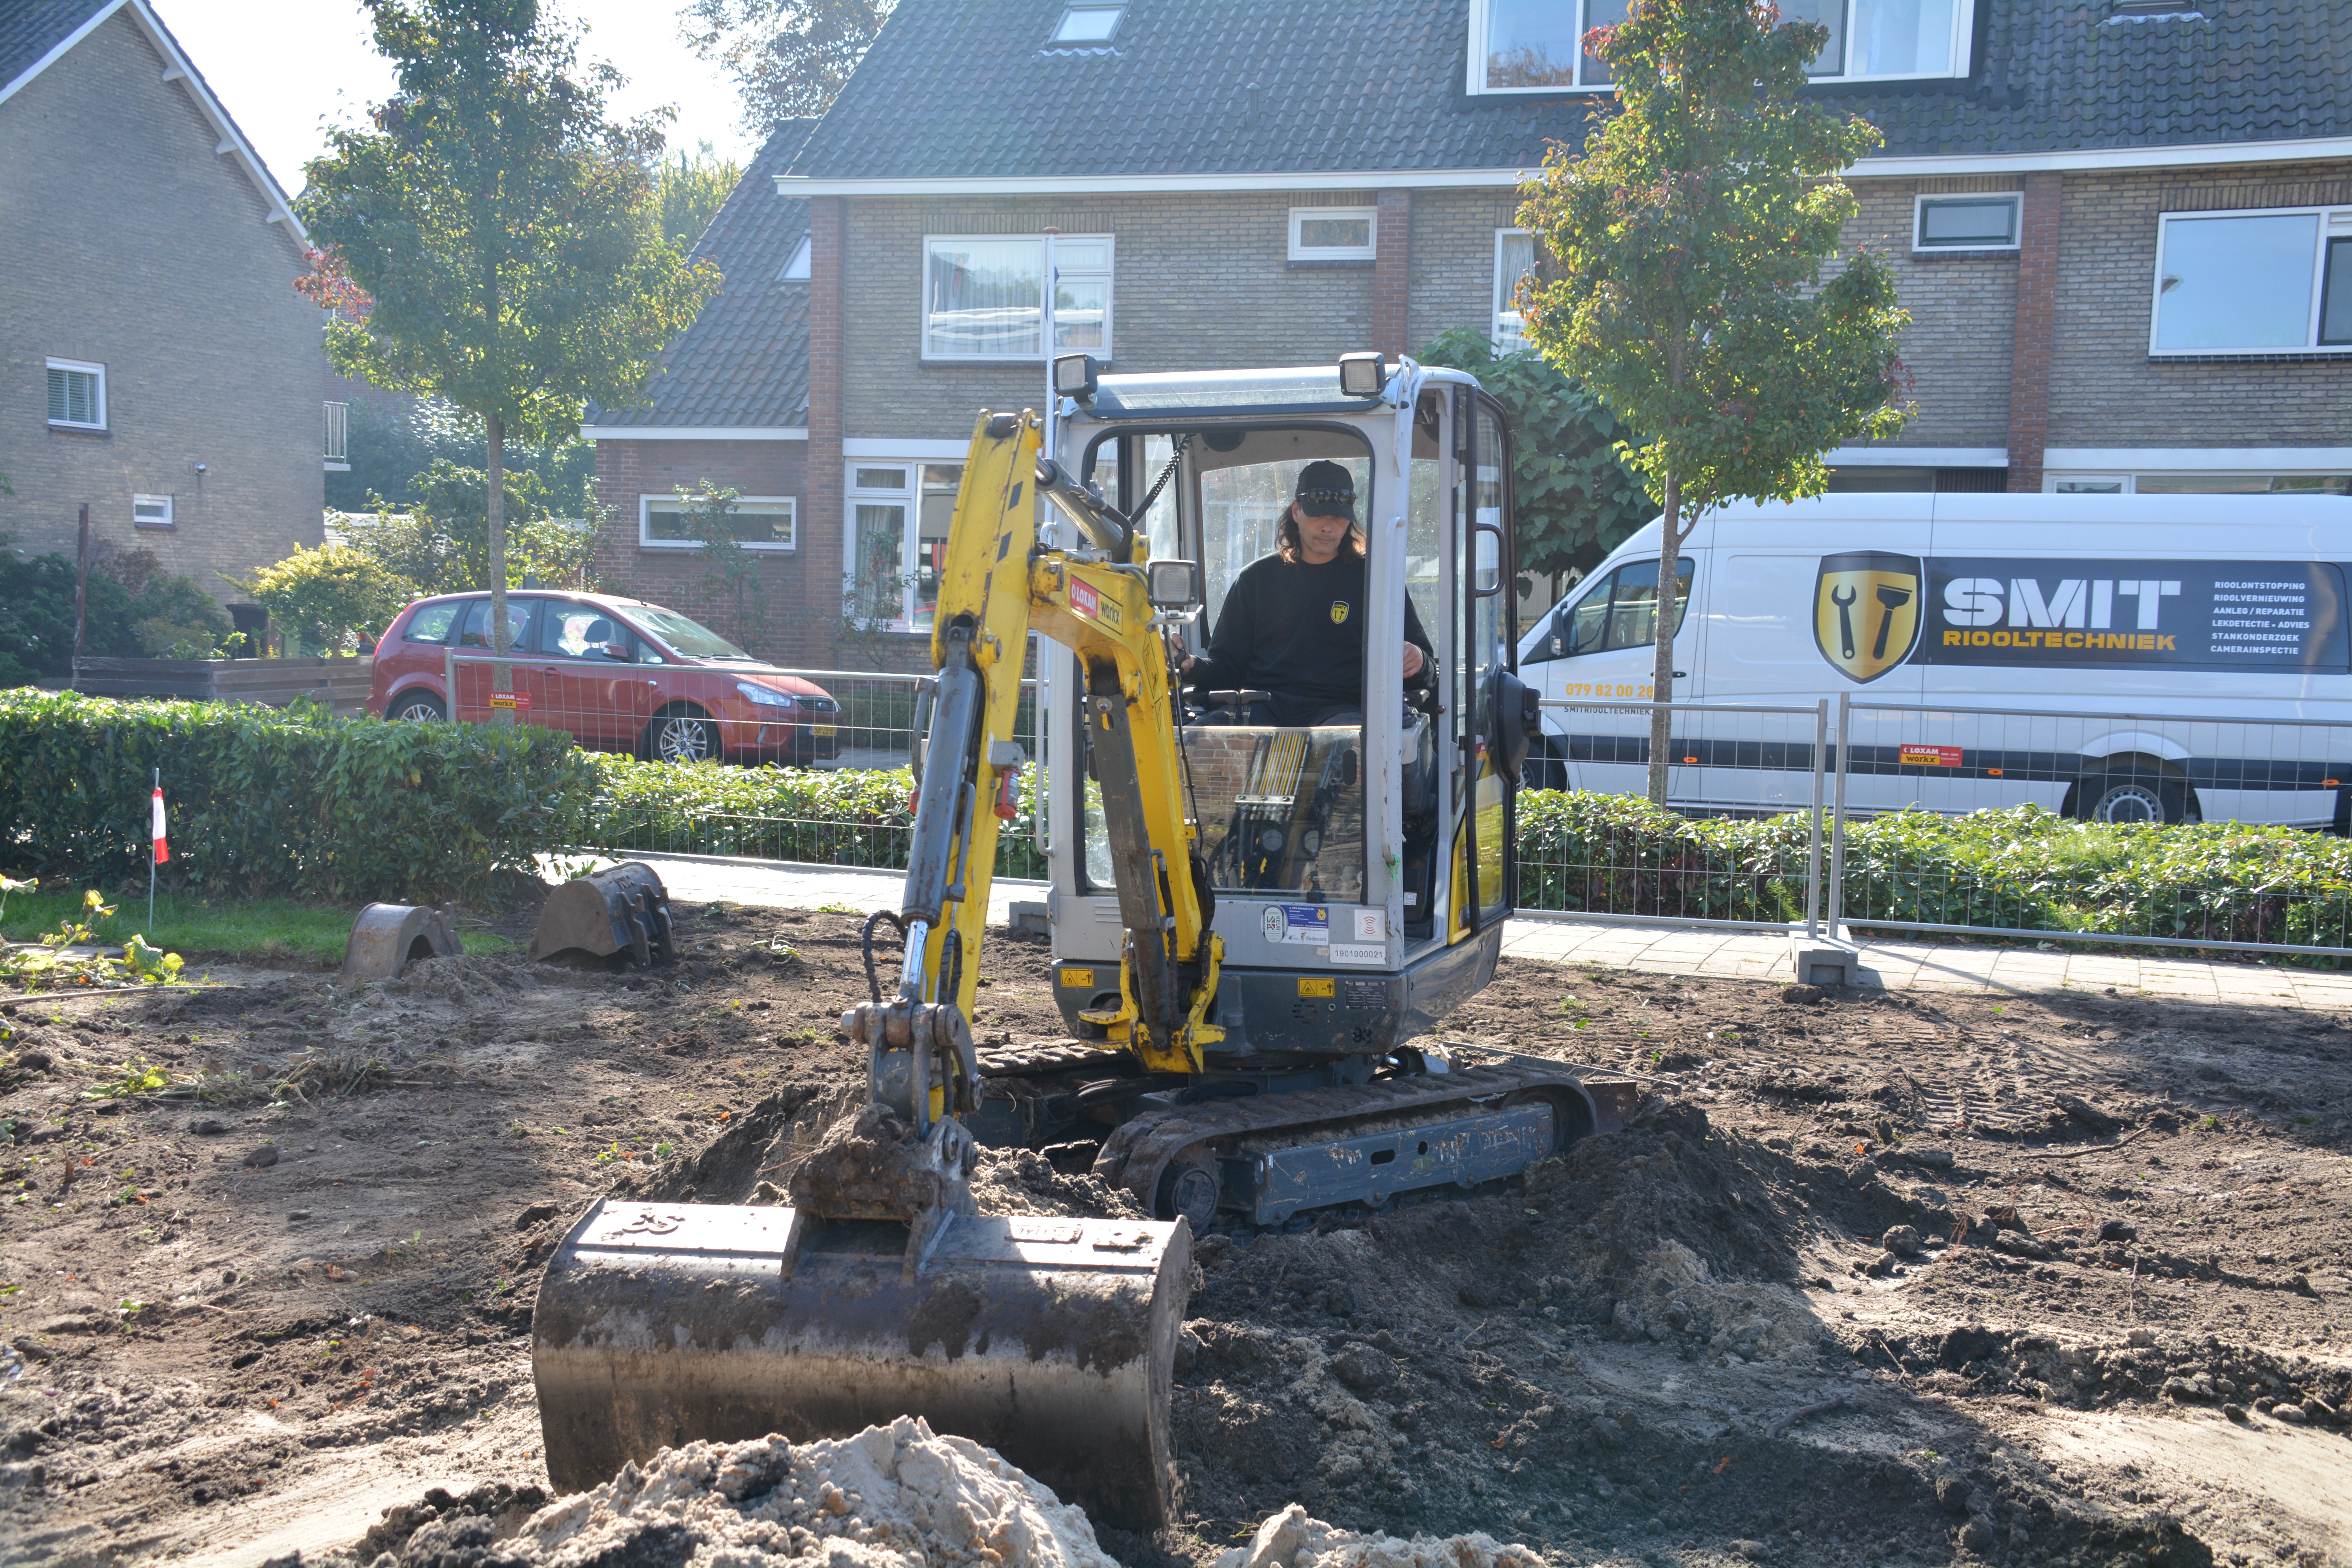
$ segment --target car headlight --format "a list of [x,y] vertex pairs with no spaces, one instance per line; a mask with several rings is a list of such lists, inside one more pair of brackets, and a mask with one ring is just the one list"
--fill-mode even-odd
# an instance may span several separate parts
[[790,695],[748,682],[737,682],[736,689],[747,700],[756,705],[766,707],[791,709],[796,705],[793,698]]

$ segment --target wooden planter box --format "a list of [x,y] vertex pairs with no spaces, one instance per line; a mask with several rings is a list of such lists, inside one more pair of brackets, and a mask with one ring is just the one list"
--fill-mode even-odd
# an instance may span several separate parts
[[220,700],[283,707],[298,697],[310,696],[339,715],[362,712],[373,684],[373,658],[367,657],[210,659],[86,658],[77,662],[73,689],[90,695]]

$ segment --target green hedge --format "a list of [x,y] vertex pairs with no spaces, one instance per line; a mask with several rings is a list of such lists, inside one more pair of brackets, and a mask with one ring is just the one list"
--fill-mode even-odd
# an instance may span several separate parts
[[[583,752],[556,731],[335,719],[311,707],[280,711],[226,704],[116,701],[21,689],[0,696],[0,868],[108,882],[144,875],[151,770],[160,764],[172,816],[172,882],[226,891],[319,899],[435,898],[469,890],[499,868],[529,869],[536,854],[570,848],[720,855],[883,868],[903,867],[911,821],[908,773],[679,767]],[[1844,909],[1850,922],[1888,920],[2070,932],[2352,947],[2352,842],[2325,834],[2221,823],[2167,826],[2090,826],[2030,807],[1956,818],[1906,812],[1848,825]],[[1532,910],[1780,922],[1802,920],[1810,826],[1802,817],[1690,819],[1626,796],[1523,792],[1519,803],[1520,907]],[[1017,815],[1000,836],[997,875],[1040,877],[1045,868],[1031,840],[1034,769]]]
[[496,869],[528,869],[535,851],[580,840],[597,777],[568,735],[538,728],[403,724],[332,717],[308,704],[283,710],[226,703],[116,700],[22,689],[0,693],[0,864],[104,884],[146,874],[152,771],[161,767],[173,857],[163,874],[175,886],[312,899],[435,899],[475,889]]
[[[1850,924],[1880,920],[2054,931],[2352,947],[2352,841],[2305,830],[2221,822],[2164,826],[2084,824],[2032,806],[1953,817],[1913,811],[1848,823],[1843,908]],[[1520,906],[1528,909],[1775,921],[1802,919],[1810,825],[1805,817],[1688,819],[1633,797],[1531,792],[1520,795]]]
[[[667,765],[598,753],[593,759],[599,781],[588,845],[606,849],[735,856],[849,867],[903,868],[911,825],[912,774],[907,769],[875,772]],[[1001,826],[995,875],[1042,879],[1047,872],[1032,837],[1035,768],[1025,770],[1018,815]]]

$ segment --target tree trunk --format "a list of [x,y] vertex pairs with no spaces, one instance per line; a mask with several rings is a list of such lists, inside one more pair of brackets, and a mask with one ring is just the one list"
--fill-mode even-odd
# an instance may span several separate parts
[[[486,415],[487,457],[487,547],[490,592],[489,647],[493,656],[506,656],[509,624],[507,610],[508,580],[503,497],[503,421],[498,415]],[[512,667],[505,662],[492,665],[490,689],[495,693],[511,693],[514,689]],[[493,703],[490,721],[494,726],[511,726],[515,721],[515,709]]]
[[[1673,696],[1674,638],[1677,624],[1675,611],[1681,500],[1678,476],[1670,468],[1665,477],[1654,632],[1654,697],[1659,703],[1669,701]],[[1672,716],[1671,710],[1662,707],[1652,710],[1647,795],[1654,804],[1666,803]]]

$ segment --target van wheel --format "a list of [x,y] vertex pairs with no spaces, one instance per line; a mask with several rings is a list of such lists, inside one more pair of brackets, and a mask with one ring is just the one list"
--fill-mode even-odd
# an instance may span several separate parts
[[1547,737],[1531,742],[1522,768],[1522,786],[1530,789],[1565,791],[1568,787],[1566,765],[1554,750],[1551,741]]
[[2082,820],[2124,825],[2172,824],[2202,819],[2190,792],[2181,780],[2136,772],[2087,776],[2074,786],[2075,814]]
[[720,739],[718,726],[697,708],[683,706],[658,715],[648,724],[642,749],[647,760],[667,763],[687,763],[719,759]]
[[413,691],[395,698],[388,715],[392,721],[423,722],[441,721],[446,717],[439,699],[423,691]]

